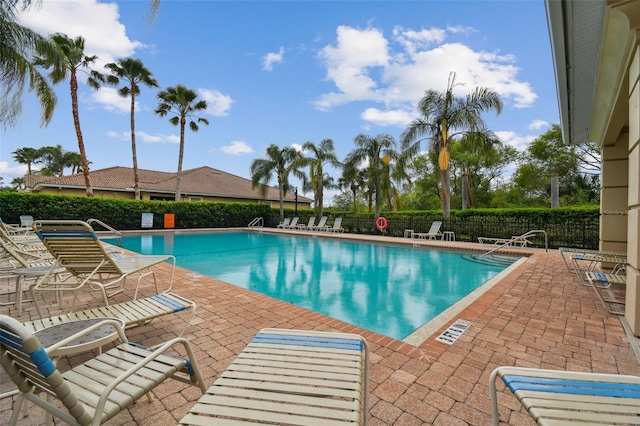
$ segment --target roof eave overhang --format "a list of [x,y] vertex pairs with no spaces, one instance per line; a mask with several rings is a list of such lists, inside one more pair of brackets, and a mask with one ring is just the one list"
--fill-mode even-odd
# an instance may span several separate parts
[[560,112],[561,124],[565,143],[577,144],[590,140],[589,131],[593,120],[594,98],[600,58],[601,43],[606,1],[545,0],[545,5],[549,30]]

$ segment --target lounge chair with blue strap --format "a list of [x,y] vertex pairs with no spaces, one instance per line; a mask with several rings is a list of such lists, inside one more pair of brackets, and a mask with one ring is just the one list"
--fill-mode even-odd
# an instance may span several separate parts
[[253,339],[182,419],[179,424],[184,425],[240,424],[260,423],[277,424],[366,424],[368,415],[367,408],[369,351],[366,340],[359,335],[353,334],[282,329],[261,329]]
[[[600,272],[587,271],[586,276],[588,281],[595,292],[598,298],[606,309],[610,312],[619,315],[625,315],[625,296],[627,277],[623,274],[611,274]],[[609,294],[603,297],[603,291]],[[615,296],[617,292],[618,297]]]
[[[165,380],[171,378],[184,383],[197,385],[204,394],[206,388],[195,357],[188,341],[182,338],[175,338],[164,343],[154,349],[128,342],[126,335],[117,321],[111,320],[102,321],[45,349],[36,336],[15,319],[4,315],[0,315],[0,363],[17,390],[9,425],[16,425],[22,404],[26,400],[35,404],[47,411],[47,425],[52,415],[71,425],[99,425],[109,420],[145,395],[151,400],[150,392]],[[107,325],[115,327],[122,343],[111,349],[65,372],[60,372],[49,354],[95,329]],[[177,346],[187,353],[187,358],[175,356],[172,349]],[[59,404],[53,404],[51,398],[59,399]]]
[[[179,336],[183,334],[195,312],[196,303],[172,291],[175,257],[169,255],[151,256],[114,254],[106,250],[89,225],[81,221],[35,221],[36,232],[56,259],[50,271],[29,288],[40,319],[25,325],[34,331],[61,322],[85,318],[110,317],[122,320],[126,327],[141,325],[153,319],[180,312],[188,314]],[[48,291],[71,290],[74,296],[70,312],[62,315],[44,316],[38,302],[37,291]],[[100,289],[106,305],[74,312],[77,292],[86,286]],[[171,263],[170,281],[167,289],[159,293],[154,273],[150,268],[167,260]],[[132,300],[110,305],[107,297],[123,291],[126,280],[130,275],[138,278]],[[140,281],[150,274],[153,278],[156,294],[143,298],[137,298]],[[73,276],[62,283],[57,283],[51,279],[54,273],[62,267]],[[115,288],[111,294],[107,292]]]
[[34,222],[34,230],[55,260],[52,271],[58,267],[64,267],[76,279],[68,280],[62,284],[55,282],[51,282],[49,274],[42,277],[30,290],[35,291],[71,291],[74,296],[72,304],[72,311],[74,306],[78,291],[87,287],[101,292],[106,306],[109,305],[109,297],[124,291],[127,278],[131,276],[137,277],[133,298],[136,299],[142,279],[148,276],[152,277],[157,294],[159,289],[152,267],[168,261],[172,266],[167,292],[171,291],[175,266],[175,257],[171,255],[121,255],[108,252],[92,228],[85,222],[77,220],[64,221],[60,220],[39,220]]
[[503,366],[495,369],[490,376],[490,392],[493,422],[494,426],[499,426],[499,416],[496,379],[500,377],[506,386],[539,425],[566,424],[586,425],[608,424],[638,424],[640,420],[640,377],[628,375],[606,374]]

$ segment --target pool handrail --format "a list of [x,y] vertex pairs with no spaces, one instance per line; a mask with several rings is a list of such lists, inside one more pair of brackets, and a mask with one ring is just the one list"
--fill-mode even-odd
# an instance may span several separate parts
[[246,226],[249,228],[263,228],[264,226],[264,218],[262,217],[256,217]]
[[515,236],[496,247],[492,249],[480,256],[480,258],[497,251],[502,248],[506,246],[510,246],[514,242],[526,240],[526,238],[540,233],[544,234],[545,242],[545,251],[548,252],[548,238],[546,230],[531,230],[519,236]]
[[109,232],[107,233],[96,234],[100,237],[98,238],[112,238],[109,234],[113,234],[115,239],[116,239],[120,242],[119,246],[123,245],[122,244],[122,233],[114,228],[108,225],[99,219],[91,218],[86,221],[86,223],[93,227],[91,224],[95,223],[106,229]]

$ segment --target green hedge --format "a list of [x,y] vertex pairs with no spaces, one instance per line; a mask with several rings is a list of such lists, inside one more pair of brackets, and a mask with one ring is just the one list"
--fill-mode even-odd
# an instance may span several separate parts
[[144,201],[66,196],[4,192],[0,192],[0,218],[7,223],[19,223],[19,215],[30,215],[37,219],[87,220],[91,218],[96,218],[118,230],[134,230],[141,229],[142,213],[154,213],[153,228],[164,228],[164,214],[175,214],[175,228],[181,229],[190,228],[207,228],[244,227],[256,217],[270,217],[273,211],[268,205],[243,203],[186,202],[158,201]]
[[[264,217],[264,226],[275,227],[279,222],[279,209],[260,204],[238,203],[151,201],[143,201],[18,193],[12,192],[0,192],[0,218],[7,223],[19,223],[19,215],[31,215],[36,219],[98,219],[118,230],[140,230],[142,213],[154,213],[154,229],[164,229],[164,213],[175,214],[175,229],[244,227],[257,217]],[[458,241],[477,241],[478,236],[506,238],[523,234],[531,230],[546,230],[550,247],[572,247],[597,248],[599,241],[599,206],[588,206],[575,208],[476,209],[452,212],[448,218],[443,217],[440,211],[419,211],[385,212],[389,227],[383,232],[389,236],[403,237],[405,229],[412,229],[416,232],[426,232],[433,221],[443,220],[443,230],[454,232]],[[344,212],[326,212],[331,225],[334,217],[343,217],[343,226],[347,232],[370,234],[381,234],[376,228],[374,214],[355,214]],[[307,223],[310,216],[314,215],[313,210],[298,210],[299,223]],[[544,247],[544,238],[534,238],[535,245]],[[285,209],[285,216],[292,217],[295,213],[295,209]]]

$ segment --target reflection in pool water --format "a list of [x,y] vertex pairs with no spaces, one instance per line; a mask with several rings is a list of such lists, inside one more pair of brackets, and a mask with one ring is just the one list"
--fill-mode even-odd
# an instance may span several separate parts
[[348,241],[339,239],[243,232],[216,232],[200,234],[189,233],[125,236],[122,243],[125,248],[145,254],[174,254],[181,267],[315,311],[397,339],[402,339],[503,270],[505,266],[497,266],[474,262],[461,253],[421,248]]

